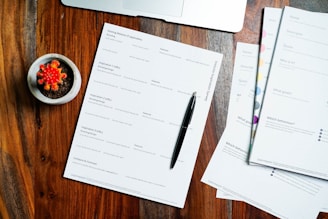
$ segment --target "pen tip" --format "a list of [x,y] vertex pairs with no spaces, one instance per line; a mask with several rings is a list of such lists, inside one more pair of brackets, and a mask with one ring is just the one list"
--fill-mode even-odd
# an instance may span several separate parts
[[196,96],[197,92],[195,90],[195,93],[194,91],[192,95],[195,96]]
[[174,165],[172,162],[170,165],[170,169],[173,169]]

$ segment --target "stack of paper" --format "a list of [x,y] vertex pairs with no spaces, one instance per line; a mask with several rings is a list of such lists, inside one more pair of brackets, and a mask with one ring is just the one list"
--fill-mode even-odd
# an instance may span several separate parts
[[270,73],[260,118],[250,157],[250,162],[267,165],[328,180],[328,94],[327,90],[328,80],[328,14],[322,14],[298,10],[291,8],[286,8],[283,13],[271,66]]
[[[328,94],[324,88],[328,81],[327,73],[328,65],[328,30],[327,15],[287,7],[282,10],[274,8],[265,8],[263,22],[261,46],[239,43],[237,47],[234,73],[227,125],[202,179],[202,181],[218,189],[217,197],[242,200],[274,215],[281,218],[316,218],[319,211],[327,211],[328,203],[328,182],[326,177],[328,172],[328,161],[325,157],[328,151],[327,137],[328,105]],[[240,81],[247,79],[247,86],[241,86]],[[245,78],[245,73],[252,76]],[[257,164],[249,166],[249,162]]]

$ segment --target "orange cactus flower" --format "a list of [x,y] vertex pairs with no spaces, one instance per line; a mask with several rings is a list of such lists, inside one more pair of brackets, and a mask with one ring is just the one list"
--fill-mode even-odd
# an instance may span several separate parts
[[59,88],[59,84],[62,84],[64,79],[67,77],[67,74],[62,72],[62,68],[59,68],[60,64],[61,63],[57,60],[52,60],[51,63],[46,64],[42,64],[41,63],[39,72],[37,74],[38,80],[38,84],[43,85],[44,85],[44,89],[48,91],[48,90],[57,91]]

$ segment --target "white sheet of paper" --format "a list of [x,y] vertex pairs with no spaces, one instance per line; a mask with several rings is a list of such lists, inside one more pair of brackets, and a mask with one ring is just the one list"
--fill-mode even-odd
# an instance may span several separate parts
[[328,29],[327,14],[316,13],[293,8],[287,6],[284,10],[271,67],[259,122],[250,156],[250,162],[266,165],[328,180],[328,161],[327,157],[328,151],[328,94],[327,90],[328,80]]
[[258,64],[258,68],[256,84],[255,93],[255,97],[253,113],[253,117],[252,134],[251,143],[253,142],[256,131],[259,118],[262,106],[263,99],[265,91],[270,67],[275,45],[281,18],[282,10],[281,8],[264,7],[262,27],[261,41],[259,57]]
[[[273,53],[278,31],[281,18],[282,10],[281,8],[276,8],[266,7],[264,10],[264,14],[263,19],[261,41],[258,68],[257,78],[255,92],[254,115],[253,121],[252,134],[254,135],[256,131],[257,125],[256,121],[258,121],[259,117],[266,86],[267,81]],[[320,210],[323,212],[328,212],[328,207],[324,207]],[[253,137],[251,140],[254,141]]]
[[[230,95],[229,106],[227,118],[227,123],[230,123],[232,113],[238,105],[238,102],[241,96],[246,92],[249,87],[253,85],[255,78],[257,71],[258,56],[259,46],[257,45],[239,42],[238,41],[236,48],[236,53],[235,57],[233,74],[232,79]],[[216,197],[218,198],[234,200],[240,200],[241,198],[232,195],[225,191],[221,190],[217,190]],[[249,85],[250,82],[252,85]]]
[[227,122],[227,126],[204,174],[202,181],[220,190],[222,194],[227,193],[236,199],[245,201],[280,218],[315,218],[318,213],[327,202],[328,193],[327,189],[328,185],[326,181],[300,175],[262,166],[252,166],[248,165],[247,160],[251,130],[251,118],[253,107],[255,80],[249,83],[248,92],[239,98],[238,104],[233,112],[236,115],[231,115],[231,120]]
[[[120,192],[182,208],[184,205],[208,113],[220,67],[222,58],[221,54],[117,26],[105,23],[101,37],[72,143],[64,174],[64,177]],[[181,123],[191,94],[197,92],[196,104],[192,119],[187,131],[177,163],[174,168],[170,169],[171,158]]]
[[244,93],[248,91],[250,85],[248,84],[250,83],[254,84],[255,79],[257,71],[258,55],[259,47],[258,45],[238,42],[236,48],[236,52],[232,79],[230,95],[228,112],[227,119],[227,123],[230,123],[232,113],[238,105],[239,100]]

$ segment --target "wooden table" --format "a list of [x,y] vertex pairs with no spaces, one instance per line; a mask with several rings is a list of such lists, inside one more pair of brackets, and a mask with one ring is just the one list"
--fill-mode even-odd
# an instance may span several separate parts
[[[328,12],[328,2],[324,0],[249,0],[243,30],[235,34],[167,23],[153,19],[129,17],[66,7],[57,0],[1,0],[0,5],[0,171],[0,218],[15,218],[19,219],[34,218],[52,218],[56,219],[77,218],[191,218],[199,219],[204,218],[227,218],[231,219],[256,218],[267,219],[275,217],[243,202],[215,199],[216,190],[199,181],[225,127],[236,42],[259,43],[262,12],[264,6],[282,7],[287,5],[315,11]],[[115,24],[200,47],[219,52],[224,54],[224,59],[197,160],[185,207],[180,209],[65,179],[62,176],[86,87],[102,27],[104,22]],[[51,106],[38,102],[29,92],[26,82],[28,68],[37,57],[50,52],[64,54],[75,62],[82,74],[82,88],[77,97],[70,103],[58,106]],[[328,214],[320,213],[319,218],[328,218]]]

